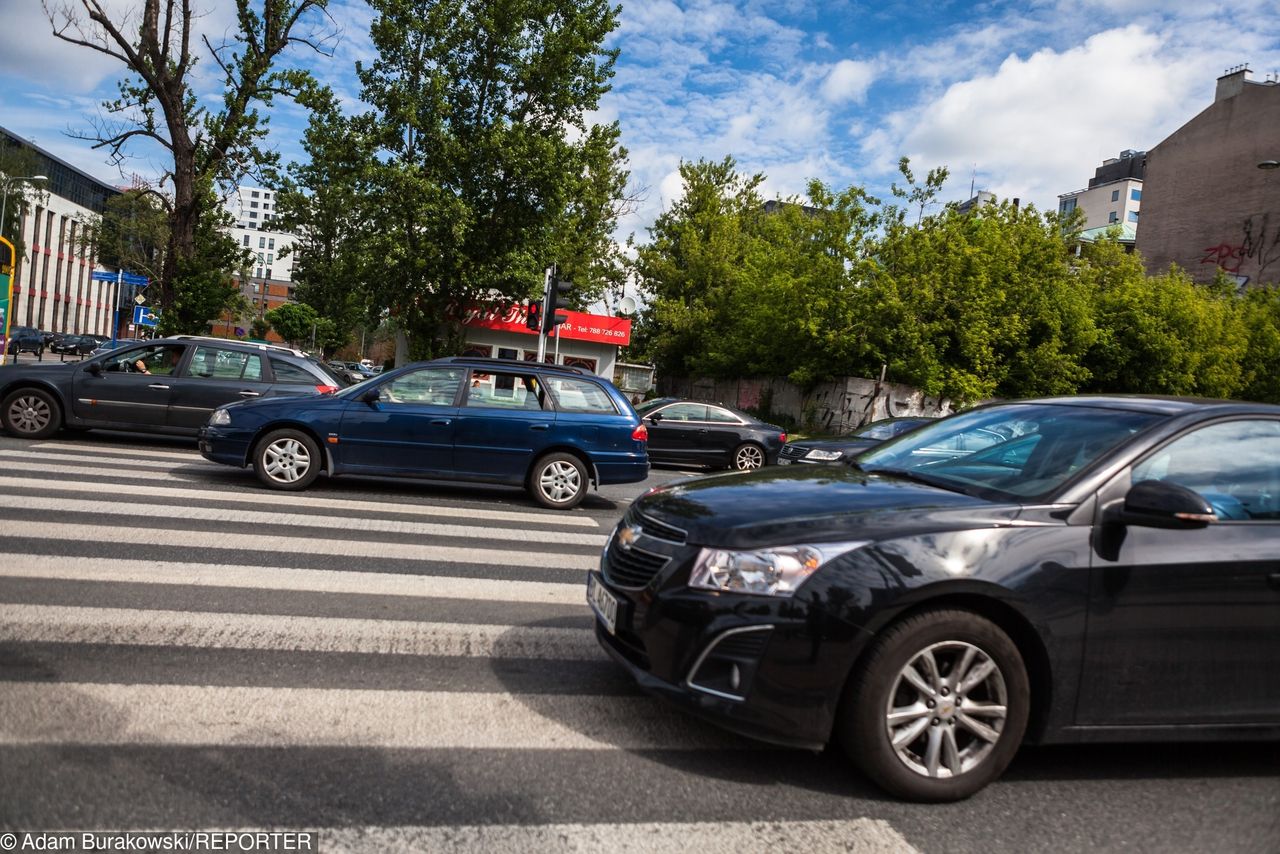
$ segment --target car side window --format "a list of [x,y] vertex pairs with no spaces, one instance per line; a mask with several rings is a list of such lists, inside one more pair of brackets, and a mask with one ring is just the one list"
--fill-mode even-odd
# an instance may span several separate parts
[[1192,489],[1207,500],[1220,520],[1240,521],[1257,519],[1280,520],[1280,421],[1258,419],[1223,422],[1207,426],[1174,440],[1133,467],[1131,478],[1133,483],[1148,480],[1168,481]]
[[403,374],[379,387],[381,401],[392,404],[419,404],[452,406],[465,372],[460,368],[424,368]]
[[174,373],[182,355],[183,347],[172,345],[152,345],[143,347],[136,347],[112,354],[103,363],[103,370],[109,372],[148,374],[166,376]]
[[602,387],[590,381],[569,377],[547,376],[542,380],[551,390],[559,409],[570,412],[602,413],[616,414],[617,410],[612,400]]
[[661,411],[662,420],[669,421],[694,421],[703,422],[707,421],[708,408],[705,404],[685,403],[678,403],[667,407]]
[[188,376],[199,378],[230,380],[260,380],[262,372],[261,357],[256,354],[198,345],[188,366]]
[[711,406],[707,406],[707,420],[716,423],[740,423],[740,419],[732,413],[722,408]]
[[304,369],[281,359],[271,358],[270,365],[275,377],[275,381],[279,383],[296,384],[306,384],[313,385],[320,381]]
[[483,407],[509,409],[538,410],[549,408],[546,390],[536,376],[499,372],[489,374],[474,372],[465,403],[467,407],[474,408]]

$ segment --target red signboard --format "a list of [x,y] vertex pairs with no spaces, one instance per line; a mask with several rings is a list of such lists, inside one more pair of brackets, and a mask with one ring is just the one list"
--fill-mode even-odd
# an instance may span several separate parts
[[[565,339],[578,340],[625,346],[630,343],[631,320],[627,318],[570,311],[562,311],[569,319],[558,327],[558,334]],[[526,327],[527,311],[523,303],[487,308],[476,306],[468,310],[462,321],[465,326],[491,329],[535,335],[535,331]]]

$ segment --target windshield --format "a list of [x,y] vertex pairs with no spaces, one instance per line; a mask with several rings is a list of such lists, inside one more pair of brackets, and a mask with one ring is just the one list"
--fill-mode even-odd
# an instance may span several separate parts
[[1027,498],[1048,496],[1095,460],[1161,417],[1153,414],[1086,406],[1047,404],[1013,404],[980,409],[939,421],[861,455],[857,462],[861,470],[910,476],[962,491],[1001,497]]

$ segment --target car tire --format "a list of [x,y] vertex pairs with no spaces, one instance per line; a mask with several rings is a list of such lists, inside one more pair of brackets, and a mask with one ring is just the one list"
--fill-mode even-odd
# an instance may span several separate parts
[[273,431],[264,436],[255,446],[253,456],[253,466],[258,479],[265,485],[273,489],[295,491],[304,489],[311,485],[319,475],[323,465],[320,448],[313,438],[300,430],[288,428]]
[[763,447],[753,442],[746,442],[735,448],[731,460],[731,468],[737,471],[751,471],[762,467],[766,462],[767,458]]
[[556,452],[540,457],[531,469],[527,481],[527,489],[538,504],[549,509],[566,510],[577,506],[585,496],[589,485],[587,468],[580,458],[568,453]]
[[0,422],[6,431],[18,437],[30,439],[43,439],[55,434],[62,425],[62,409],[55,396],[46,390],[31,387],[17,389],[6,396],[0,404]]
[[989,620],[966,610],[936,609],[915,614],[884,630],[847,684],[837,725],[841,743],[849,757],[871,780],[894,795],[914,801],[941,802],[966,799],[1000,776],[1017,752],[1025,732],[1031,699],[1029,682],[1022,656],[1009,636]]

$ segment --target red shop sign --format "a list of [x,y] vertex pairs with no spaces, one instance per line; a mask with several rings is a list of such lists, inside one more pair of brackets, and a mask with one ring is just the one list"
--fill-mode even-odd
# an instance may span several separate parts
[[[568,320],[560,326],[558,334],[565,339],[588,341],[623,346],[630,345],[631,323],[630,318],[599,315],[566,310],[561,312],[568,315]],[[534,335],[534,331],[526,327],[527,312],[523,302],[486,308],[481,306],[474,306],[467,311],[463,319],[463,326],[483,328]]]

